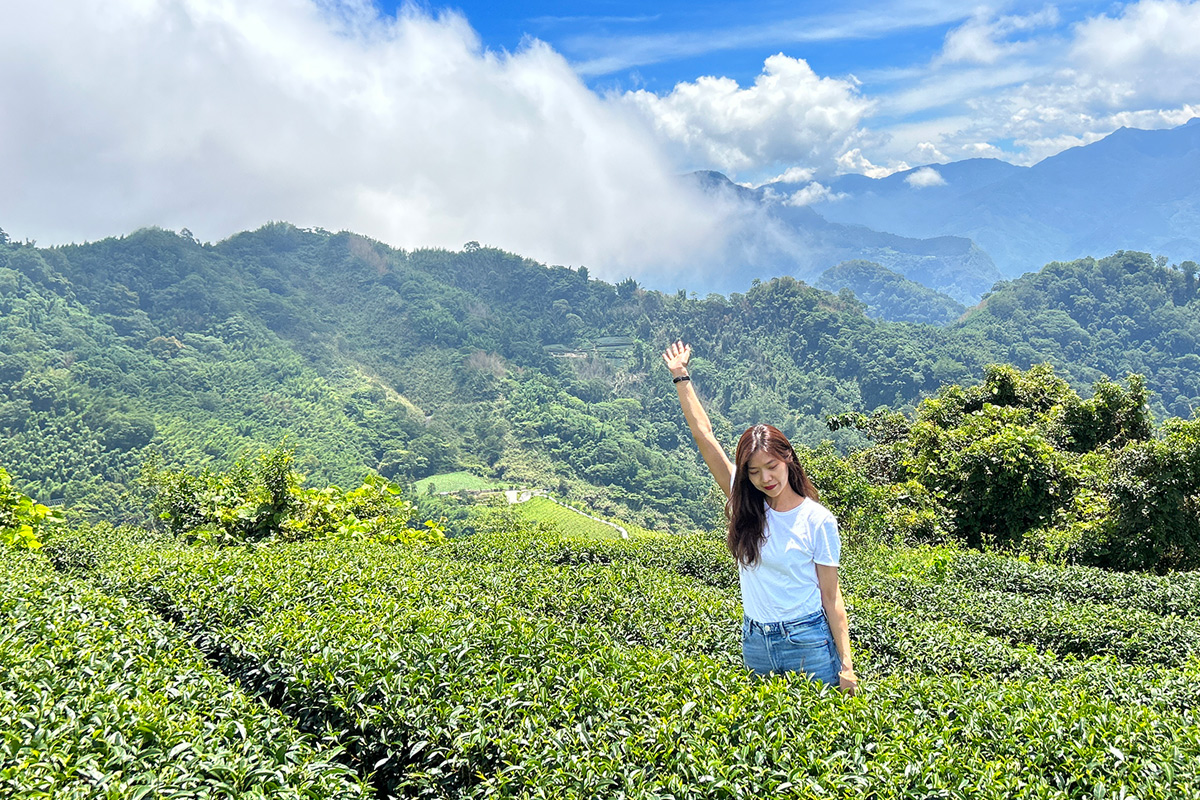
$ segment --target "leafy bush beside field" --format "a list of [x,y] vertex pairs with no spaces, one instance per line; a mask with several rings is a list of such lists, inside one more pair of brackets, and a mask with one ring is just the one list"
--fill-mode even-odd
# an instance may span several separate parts
[[881,409],[873,414],[844,414],[829,419],[831,428],[854,427],[874,439],[875,446],[852,455],[846,464],[833,459],[834,490],[859,484],[846,506],[851,513],[875,518],[878,534],[917,540],[953,539],[978,549],[1006,549],[1040,558],[1121,569],[1165,572],[1200,568],[1200,420],[1169,419],[1156,430],[1149,410],[1145,386],[1139,375],[1128,376],[1128,388],[1107,380],[1096,383],[1092,398],[1083,399],[1046,364],[1024,371],[993,364],[979,386],[947,385],[908,415]]

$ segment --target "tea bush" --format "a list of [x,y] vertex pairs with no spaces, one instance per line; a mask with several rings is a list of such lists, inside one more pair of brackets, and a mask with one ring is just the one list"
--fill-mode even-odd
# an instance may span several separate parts
[[1200,797],[1200,729],[1194,716],[1192,629],[1141,610],[1067,602],[1050,594],[1023,594],[957,583],[953,553],[925,555],[886,549],[849,552],[843,568],[866,693],[853,699],[794,678],[753,679],[739,666],[736,573],[715,536],[586,542],[498,520],[489,533],[427,549],[390,547],[374,541],[318,541],[251,548],[205,548],[136,544],[75,560],[110,592],[144,602],[183,627],[215,662],[306,727],[326,729],[381,796],[708,798],[741,796],[928,797],[1093,797],[1114,793],[1153,798]]
[[202,659],[179,632],[135,603],[102,595],[82,581],[57,575],[41,557],[15,554],[0,560],[0,731],[0,795],[16,798],[112,798],[170,797],[203,798],[359,798],[368,796],[354,774],[335,761],[336,750],[320,748],[296,733],[290,721],[242,692]]
[[1052,595],[1067,603],[1089,600],[1124,608],[1145,610],[1162,615],[1172,615],[1193,619],[1200,618],[1200,573],[1178,573],[1167,576],[1138,573],[1119,573],[1072,565],[1058,566],[1031,562],[997,554],[973,551],[961,551],[948,558],[944,577],[962,586],[1032,595]]

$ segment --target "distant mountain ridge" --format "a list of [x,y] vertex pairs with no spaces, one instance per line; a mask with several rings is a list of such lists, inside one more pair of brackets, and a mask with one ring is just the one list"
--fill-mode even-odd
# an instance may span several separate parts
[[[987,253],[1006,278],[1042,268],[1043,264],[1124,250],[1149,252],[1179,262],[1200,255],[1200,117],[1169,130],[1120,129],[1093,144],[1072,148],[1025,168],[990,158],[922,166],[878,179],[857,175],[843,175],[830,183],[830,196],[811,207],[832,224],[857,225],[919,239],[942,236],[968,237]],[[941,292],[947,290],[919,276],[881,261],[886,266]],[[802,189],[805,184],[770,184],[777,192],[790,193]],[[915,176],[925,170],[935,171],[942,182],[926,173],[926,182]]]
[[750,188],[735,184],[720,172],[704,171],[692,175],[707,193],[739,200],[745,206],[762,214],[762,218],[745,227],[742,241],[736,243],[741,251],[754,253],[754,264],[732,269],[724,285],[709,287],[721,291],[733,291],[755,277],[789,275],[811,283],[830,268],[844,261],[869,260],[970,306],[1003,277],[990,257],[967,237],[952,236],[911,237],[882,232],[863,225],[829,221],[811,207],[783,204],[770,187]]

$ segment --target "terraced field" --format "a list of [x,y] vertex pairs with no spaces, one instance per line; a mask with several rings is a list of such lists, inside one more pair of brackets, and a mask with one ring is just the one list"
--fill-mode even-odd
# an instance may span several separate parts
[[584,539],[593,538],[603,540],[617,538],[622,538],[622,532],[629,536],[629,527],[624,523],[602,521],[598,517],[561,505],[548,497],[536,496],[516,506],[517,512],[524,518],[534,522],[541,522],[563,534]]
[[[794,679],[752,679],[739,665],[737,576],[719,541],[702,535],[619,538],[516,528],[419,550],[367,541],[328,541],[232,548],[186,547],[118,532],[93,531],[4,562],[3,711],[7,732],[0,779],[13,796],[130,796],[133,787],[150,786],[147,796],[240,796],[261,775],[275,796],[677,798],[758,797],[1200,797],[1200,727],[1196,707],[1200,660],[1196,576],[1130,577],[950,551],[875,549],[848,553],[843,572],[864,692],[853,698]],[[122,736],[119,759],[100,740]],[[91,679],[97,661],[110,665],[103,680]]]

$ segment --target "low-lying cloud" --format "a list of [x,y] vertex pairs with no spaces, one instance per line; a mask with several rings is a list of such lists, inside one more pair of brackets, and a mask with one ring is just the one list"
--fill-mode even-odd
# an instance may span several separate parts
[[[717,76],[677,84],[670,92],[596,95],[557,51],[534,40],[512,53],[486,51],[465,17],[406,8],[395,17],[380,17],[370,0],[113,0],[76,3],[18,3],[0,27],[0,224],[13,236],[50,244],[119,235],[147,225],[189,229],[209,241],[274,220],[363,233],[399,247],[459,247],[471,239],[552,263],[585,265],[602,278],[638,277],[647,285],[704,287],[706,274],[743,286],[743,277],[802,251],[780,223],[741,203],[736,192],[705,194],[679,172],[720,168],[739,181],[790,183],[778,205],[820,204],[834,199],[826,179],[845,172],[880,177],[917,165],[975,156],[1001,157],[1028,164],[1121,127],[1168,127],[1200,113],[1199,0],[1141,0],[1067,28],[1052,9],[1019,18],[980,10],[948,34],[942,52],[922,66],[897,72],[868,96],[857,79],[818,76],[802,58],[774,54],[751,86]],[[908,177],[913,186],[936,186],[936,170],[920,170]]]
[[720,251],[727,214],[681,177],[645,127],[625,109],[592,93],[560,55],[537,41],[512,54],[487,52],[463,17],[404,10],[396,18],[381,18],[367,5],[320,5],[309,0],[258,0],[250,4],[212,0],[123,0],[107,3],[27,3],[0,28],[0,95],[6,99],[0,130],[0,223],[10,234],[52,244],[122,234],[142,226],[187,227],[202,239],[215,239],[274,220],[361,232],[400,247],[459,246],[472,239],[550,262],[586,265],[607,278],[693,266],[699,253]]
[[914,171],[905,178],[905,182],[910,186],[918,189],[923,188],[946,185],[946,181],[938,171],[930,167],[925,167]]

